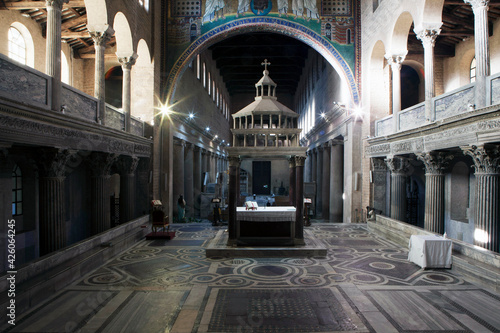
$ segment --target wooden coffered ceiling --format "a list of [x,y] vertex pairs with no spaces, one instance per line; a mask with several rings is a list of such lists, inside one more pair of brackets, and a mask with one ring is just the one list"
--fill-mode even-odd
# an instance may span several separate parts
[[[87,29],[87,15],[84,0],[70,0],[69,3],[63,4],[61,29],[62,39],[72,47],[76,58],[95,58],[95,52],[93,40],[90,36]],[[22,15],[30,18],[40,24],[44,38],[46,31],[47,17],[46,0],[25,1],[9,0],[0,0],[0,10],[16,10],[21,11]],[[107,45],[113,47],[116,43],[115,36],[108,41]],[[115,56],[113,53],[109,56]]]

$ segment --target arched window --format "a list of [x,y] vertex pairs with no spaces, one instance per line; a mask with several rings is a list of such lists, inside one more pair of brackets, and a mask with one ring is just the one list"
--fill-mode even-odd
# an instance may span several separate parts
[[27,63],[27,56],[26,43],[24,38],[20,31],[14,27],[10,27],[8,31],[8,46],[9,58],[10,58],[24,65],[28,64]]
[[470,81],[471,83],[475,82],[476,76],[476,61],[475,57],[474,57],[471,62],[470,67]]
[[22,176],[21,169],[15,164],[12,174],[12,179],[13,183],[12,190],[12,214],[13,216],[17,215],[21,215],[23,212],[23,206],[22,199],[23,195],[22,182]]

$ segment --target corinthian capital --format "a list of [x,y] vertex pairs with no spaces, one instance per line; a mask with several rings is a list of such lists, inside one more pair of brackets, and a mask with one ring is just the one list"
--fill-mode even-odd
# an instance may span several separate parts
[[417,39],[419,39],[422,43],[424,47],[424,48],[429,46],[434,47],[436,38],[438,37],[441,31],[441,29],[437,28],[424,28],[420,30],[414,30],[416,34]]
[[475,173],[490,174],[496,174],[499,172],[500,152],[500,145],[478,146],[473,145],[466,147],[461,147],[464,154],[470,156],[474,160]]
[[403,62],[406,56],[406,52],[403,54],[386,54],[385,57],[388,63],[394,71],[396,69],[399,70],[400,70]]
[[425,166],[426,174],[431,175],[436,175],[443,174],[448,165],[449,161],[453,159],[453,155],[442,152],[436,153],[426,152],[421,154],[417,154],[417,158],[423,162]]
[[488,7],[490,1],[488,0],[464,0],[464,3],[467,3],[471,5],[473,9],[473,10],[484,7]]
[[110,26],[106,25],[107,26],[99,27],[95,30],[91,27],[87,26],[88,31],[94,42],[95,46],[105,46],[108,41],[110,40],[114,33],[114,31]]
[[128,56],[121,56],[117,55],[119,63],[120,63],[123,69],[131,69],[131,68],[135,63],[138,56],[135,52],[132,55]]

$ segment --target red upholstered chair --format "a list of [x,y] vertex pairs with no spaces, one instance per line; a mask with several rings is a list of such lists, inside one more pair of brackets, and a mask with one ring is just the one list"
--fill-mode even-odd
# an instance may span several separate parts
[[153,210],[152,215],[152,229],[154,233],[156,233],[158,228],[162,228],[164,233],[165,231],[165,227],[167,227],[167,233],[169,230],[169,222],[168,215],[167,217],[163,211],[164,210],[156,209],[158,210]]

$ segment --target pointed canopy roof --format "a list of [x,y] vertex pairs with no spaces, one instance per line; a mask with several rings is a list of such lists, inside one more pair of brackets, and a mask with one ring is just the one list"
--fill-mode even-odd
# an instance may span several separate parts
[[280,115],[295,118],[299,116],[298,114],[281,103],[277,101],[276,92],[277,85],[270,77],[266,66],[271,65],[266,58],[262,64],[265,68],[263,72],[263,76],[255,85],[257,91],[255,101],[251,103],[239,111],[233,114],[233,118],[243,117],[254,114],[264,115],[262,114],[271,115]]

